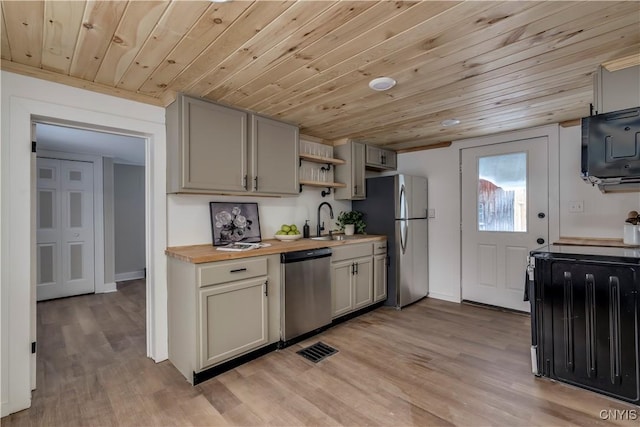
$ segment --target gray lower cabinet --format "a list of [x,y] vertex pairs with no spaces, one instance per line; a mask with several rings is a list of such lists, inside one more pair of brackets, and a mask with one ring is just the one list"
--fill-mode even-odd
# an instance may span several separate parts
[[203,369],[238,355],[263,346],[268,343],[268,308],[267,289],[268,281],[266,277],[235,282],[223,285],[211,286],[199,290],[199,303],[200,333],[199,342],[200,362],[199,367]]
[[331,266],[332,272],[332,317],[336,318],[372,304],[373,300],[373,247],[371,243],[364,243],[360,244],[353,244],[332,248],[332,262]]
[[180,372],[193,384],[193,374],[278,341],[280,337],[280,260],[278,254],[227,261],[193,264],[170,257],[168,261],[168,303],[169,359]]
[[386,241],[378,243],[374,243],[373,272],[374,288],[373,302],[385,301],[387,297],[387,270],[388,266],[387,247]]
[[365,145],[354,141],[349,141],[345,144],[334,147],[334,156],[345,161],[345,165],[336,165],[334,175],[335,181],[345,183],[347,187],[341,188],[336,188],[334,198],[338,200],[360,200],[366,198],[365,179]]
[[360,309],[373,303],[373,261],[371,257],[354,259],[355,269],[355,273],[353,276],[353,290],[354,296],[353,303],[353,310]]
[[245,111],[216,104],[202,99],[194,98],[180,94],[175,101],[166,108],[167,142],[167,193],[215,193],[253,195],[295,195],[299,194],[298,175],[298,148],[299,132],[297,126],[249,113]]
[[332,263],[332,317],[338,317],[352,311],[354,306],[353,299],[352,283],[353,271],[353,262],[350,260]]

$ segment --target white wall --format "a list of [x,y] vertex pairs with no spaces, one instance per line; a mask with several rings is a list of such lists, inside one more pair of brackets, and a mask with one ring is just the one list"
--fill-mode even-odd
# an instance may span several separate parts
[[452,147],[425,151],[402,154],[398,155],[398,170],[402,173],[428,177],[428,208],[436,210],[436,217],[429,219],[428,229],[429,277],[429,297],[458,302],[460,298],[460,236],[459,229],[460,217],[459,176],[458,172],[459,156],[458,149]]
[[[168,246],[177,246],[212,243],[212,234],[209,207],[209,201],[227,201],[254,202],[258,203],[262,239],[271,239],[282,224],[296,224],[301,231],[305,220],[310,219],[311,232],[312,236],[316,234],[317,214],[317,206],[324,201],[331,203],[336,219],[340,211],[351,210],[351,201],[334,201],[333,195],[322,198],[321,194],[322,188],[304,188],[299,197],[274,198],[260,197],[218,196],[190,195],[168,195],[167,217],[168,223]],[[325,232],[336,227],[335,220],[330,220],[328,207],[323,207],[321,213],[321,221],[325,222]]]
[[0,227],[2,265],[0,291],[2,314],[1,361],[1,416],[30,406],[30,289],[33,278],[31,272],[31,231],[30,217],[27,213],[32,211],[31,200],[32,177],[31,162],[31,122],[33,118],[61,123],[84,123],[90,127],[105,130],[120,130],[146,139],[147,178],[151,185],[145,197],[148,211],[147,233],[150,241],[147,249],[148,283],[148,297],[152,302],[147,309],[148,354],[158,361],[167,358],[166,293],[166,259],[164,253],[166,245],[166,148],[164,120],[164,109],[139,103],[2,71],[0,75],[1,83],[1,130],[0,161],[2,177]]
[[[629,211],[633,210],[640,211],[640,193],[601,193],[598,188],[584,182],[580,177],[580,169],[581,131],[580,126],[560,128],[560,224],[561,236],[574,237],[623,238],[623,224]],[[584,211],[580,213],[569,213],[569,204],[576,201],[582,201],[584,205]]]
[[145,255],[145,206],[144,202],[145,186],[145,167],[137,165],[114,164],[113,168],[114,184],[114,221],[115,269],[115,281],[128,280],[144,277],[144,269],[146,264]]
[[558,175],[558,125],[552,125],[492,136],[454,142],[450,147],[402,154],[398,155],[398,172],[428,177],[428,208],[436,210],[436,217],[429,220],[429,295],[434,298],[458,302],[461,300],[460,282],[461,278],[460,207],[460,181],[459,166],[461,149],[476,146],[537,137],[547,137],[549,144],[550,178],[550,206],[549,219],[551,240],[558,237],[557,189]]

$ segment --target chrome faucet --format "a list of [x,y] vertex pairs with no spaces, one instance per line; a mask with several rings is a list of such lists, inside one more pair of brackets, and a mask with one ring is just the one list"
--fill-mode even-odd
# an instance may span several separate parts
[[327,205],[329,207],[330,217],[332,220],[334,217],[333,210],[331,205],[327,202],[323,202],[318,206],[317,215],[317,236],[319,237],[321,236],[321,232],[325,229],[324,224],[324,222],[320,223],[320,215],[321,209],[323,205]]

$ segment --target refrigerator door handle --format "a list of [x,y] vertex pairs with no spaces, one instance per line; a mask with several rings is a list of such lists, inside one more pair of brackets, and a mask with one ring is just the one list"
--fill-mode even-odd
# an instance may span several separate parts
[[406,220],[402,220],[400,224],[400,242],[402,251],[402,255],[406,253],[406,248],[408,233],[407,235],[408,229],[407,222]]
[[406,219],[409,217],[408,206],[406,195],[405,185],[403,184],[401,185],[400,194],[400,218],[402,219]]

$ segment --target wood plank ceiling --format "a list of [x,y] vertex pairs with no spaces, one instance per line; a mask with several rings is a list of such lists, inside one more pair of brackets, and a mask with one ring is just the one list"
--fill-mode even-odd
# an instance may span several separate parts
[[[2,69],[158,105],[168,105],[179,91],[300,124],[302,133],[330,141],[350,138],[401,150],[464,138],[569,120],[588,115],[593,90],[591,77],[600,63],[628,56],[640,56],[640,3],[636,1],[531,2],[453,1],[235,1],[224,3],[197,1],[1,1]],[[387,92],[374,92],[367,87],[371,78],[390,75],[398,84]],[[459,118],[461,125],[444,129],[442,119]]]

